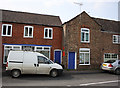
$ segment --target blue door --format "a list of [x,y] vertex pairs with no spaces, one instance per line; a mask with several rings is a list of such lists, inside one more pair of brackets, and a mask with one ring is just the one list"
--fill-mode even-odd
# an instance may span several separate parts
[[69,52],[68,57],[68,69],[75,69],[75,52]]
[[54,60],[55,63],[61,64],[61,51],[55,51]]

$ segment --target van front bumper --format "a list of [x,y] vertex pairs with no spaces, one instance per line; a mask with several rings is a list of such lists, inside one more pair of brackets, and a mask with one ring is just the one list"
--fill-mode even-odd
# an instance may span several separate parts
[[63,69],[58,69],[58,75],[62,75],[63,71]]

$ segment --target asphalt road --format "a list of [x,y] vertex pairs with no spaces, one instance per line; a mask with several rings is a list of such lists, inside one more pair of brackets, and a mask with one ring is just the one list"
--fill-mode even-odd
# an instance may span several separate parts
[[99,71],[64,71],[63,75],[55,78],[53,78],[47,75],[23,75],[19,78],[12,78],[8,73],[4,72],[2,74],[2,86],[64,86],[68,87],[75,86],[119,86],[119,83],[120,81],[118,76],[111,73],[106,73]]

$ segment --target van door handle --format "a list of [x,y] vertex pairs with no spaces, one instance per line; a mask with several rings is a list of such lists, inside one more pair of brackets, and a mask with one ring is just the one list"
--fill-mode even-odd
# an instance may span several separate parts
[[40,64],[37,64],[37,68],[39,65]]
[[36,64],[33,65],[36,67]]

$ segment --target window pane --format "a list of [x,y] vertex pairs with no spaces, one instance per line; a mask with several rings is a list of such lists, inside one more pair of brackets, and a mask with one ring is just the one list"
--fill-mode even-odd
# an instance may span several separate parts
[[89,64],[89,54],[87,53],[85,53],[85,64]]
[[43,54],[44,55],[49,58],[49,51],[38,51],[38,52]]
[[84,41],[84,33],[82,31],[81,36],[81,40]]
[[86,33],[86,41],[88,41],[89,35],[90,34]]
[[38,63],[45,63],[47,60],[45,57],[38,56]]
[[45,29],[45,37],[48,37],[48,29]]
[[7,35],[11,35],[11,26],[8,26],[8,31]]
[[117,60],[117,54],[107,53],[109,54],[105,54],[104,62],[108,61],[109,60]]
[[49,30],[49,36],[51,39],[52,35],[52,30]]
[[84,53],[80,53],[80,59],[79,63],[82,64],[84,64]]
[[44,63],[44,58],[40,56],[38,56],[38,63]]
[[7,32],[6,28],[7,28],[4,24],[3,29],[3,35],[6,35],[6,30]]
[[28,36],[28,27],[25,27],[25,36]]
[[117,40],[116,36],[113,36],[113,42],[116,42]]
[[88,32],[88,30],[82,29],[83,30],[81,31]]
[[29,28],[29,36],[32,36],[32,28]]
[[49,51],[49,48],[45,47],[47,48],[44,48],[45,51]]
[[15,46],[14,45],[13,50],[21,50],[19,46]]

